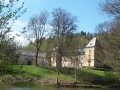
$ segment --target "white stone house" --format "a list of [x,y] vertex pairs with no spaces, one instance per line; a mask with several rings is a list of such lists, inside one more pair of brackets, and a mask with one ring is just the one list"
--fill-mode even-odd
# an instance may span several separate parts
[[[85,66],[86,67],[94,67],[95,55],[96,41],[96,37],[94,37],[87,45],[84,49],[80,49],[79,51],[83,53],[81,54],[76,57],[62,57],[62,67],[72,67],[76,66],[81,67]],[[56,53],[53,53],[51,57],[52,57],[51,60],[51,65],[55,67],[56,65]]]
[[[96,41],[96,37],[94,37],[87,45],[84,49],[79,49],[79,50],[81,54],[76,57],[62,57],[62,67],[74,67],[75,65],[79,67],[84,67],[82,66],[89,67],[94,67],[95,65],[95,55]],[[38,56],[38,60],[37,62],[38,66],[51,66],[55,67],[56,65],[56,54],[55,52],[51,54],[51,58],[49,60],[46,55],[48,54],[44,53],[39,53]],[[25,51],[21,51],[21,55],[18,61],[18,64],[33,65],[35,65],[35,52]]]

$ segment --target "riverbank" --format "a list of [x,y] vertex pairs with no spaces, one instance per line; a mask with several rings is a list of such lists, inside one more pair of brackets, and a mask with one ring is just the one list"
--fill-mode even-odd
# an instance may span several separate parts
[[[69,68],[63,67],[65,68],[62,68],[60,73],[59,80],[59,86],[62,87],[92,87],[99,88],[116,87],[120,87],[120,74],[118,73],[107,71],[98,70],[85,68],[81,68],[77,69],[77,83],[75,83],[75,72],[74,68]],[[53,67],[44,67],[28,66],[24,65],[26,66],[14,66],[13,69],[15,71],[10,71],[6,73],[3,74],[0,79],[0,83],[11,85],[15,85],[32,86],[58,86],[56,85],[57,81],[56,79],[57,77],[57,73],[55,68]]]
[[85,84],[77,83],[73,82],[75,81],[69,80],[59,80],[59,85],[56,84],[56,79],[44,78],[30,78],[32,79],[28,78],[21,77],[15,76],[17,77],[9,77],[3,80],[6,80],[1,83],[3,84],[0,84],[0,87],[10,87],[14,86],[19,87],[54,87],[59,88],[57,87],[66,88],[110,88],[107,86],[105,86],[92,84],[85,83],[87,84],[83,83]]

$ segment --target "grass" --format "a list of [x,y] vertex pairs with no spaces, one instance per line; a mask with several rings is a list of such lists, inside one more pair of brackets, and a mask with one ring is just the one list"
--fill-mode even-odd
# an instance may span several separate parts
[[[36,78],[52,78],[52,79],[57,77],[57,73],[55,68],[53,67],[38,67],[31,65],[32,66],[23,65],[21,69],[23,75],[29,78],[35,77]],[[69,75],[64,72],[65,73],[61,73],[60,76],[60,77],[63,81],[65,79],[70,80],[68,79],[73,80],[73,77],[72,76],[74,75],[70,75],[73,73],[69,73]],[[15,66],[14,68],[18,67],[19,66]]]
[[[94,85],[92,84],[97,85],[109,85],[116,84],[117,87],[119,82],[120,84],[120,74],[115,72],[104,71],[98,70],[87,68],[79,68],[77,72],[77,80],[82,86],[82,84],[86,84],[86,82],[89,86],[89,84]],[[56,81],[57,75],[56,68],[54,67],[41,67],[31,66],[23,65],[22,67],[20,66],[15,65],[14,67],[13,65],[13,68],[14,72],[8,73],[4,75],[4,78],[16,76],[17,77],[18,75],[18,77],[22,76],[29,79],[37,78],[38,79],[45,79],[47,83],[47,80],[55,80],[52,82]],[[74,76],[75,71],[74,68],[69,68],[63,67],[65,68],[62,68],[59,79],[60,80],[64,82],[68,81],[72,82],[70,81],[74,82],[75,78],[74,79],[75,74]],[[21,81],[25,79],[23,77]]]
[[[31,65],[28,66],[28,65],[19,66],[15,65],[14,67],[13,65],[13,70],[15,70],[15,72],[19,72],[20,73],[21,76],[21,74],[26,77],[31,78],[33,77],[38,78],[55,78],[57,77],[57,73],[55,67],[38,67]],[[82,73],[87,74],[93,75],[96,76],[105,77],[105,72],[107,71],[96,70],[88,68],[79,68],[79,70],[77,72],[78,75]],[[63,67],[65,68],[62,68],[60,75],[61,80],[62,79],[65,79],[74,80],[74,68],[69,68]],[[9,74],[5,74],[9,76],[13,74],[12,73],[7,73]],[[14,71],[13,73],[15,75]],[[19,75],[19,74],[15,74],[18,75]]]
[[[29,66],[24,66],[23,69],[25,72],[26,73],[27,73],[32,76],[36,76],[34,77],[38,76],[36,77],[47,78],[56,78],[57,77],[57,73],[54,68],[49,68],[51,69],[43,67]],[[60,78],[63,79],[72,79],[71,75],[60,74]],[[30,70],[30,68],[31,68],[31,69]]]
[[105,71],[97,70],[86,68],[82,68],[81,71],[83,71],[87,73],[92,74],[98,76],[104,77],[105,75]]

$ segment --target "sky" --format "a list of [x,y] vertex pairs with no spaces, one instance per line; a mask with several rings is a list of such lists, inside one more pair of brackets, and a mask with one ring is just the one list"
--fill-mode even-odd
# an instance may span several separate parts
[[[70,13],[78,18],[78,23],[77,21],[78,28],[77,30],[78,32],[83,31],[93,33],[95,32],[95,29],[98,24],[109,20],[109,17],[100,11],[99,3],[105,0],[22,0],[19,2],[25,2],[25,3],[24,7],[27,8],[27,12],[24,14],[18,19],[13,27],[13,29],[16,29],[17,27],[17,31],[15,32],[21,31],[21,29],[25,26],[26,26],[30,19],[33,15],[38,14],[42,11],[46,10],[46,12],[47,10],[50,14],[54,8],[58,8],[59,7],[66,10],[66,11],[70,12]],[[20,37],[19,38],[21,41],[25,39],[21,37]]]

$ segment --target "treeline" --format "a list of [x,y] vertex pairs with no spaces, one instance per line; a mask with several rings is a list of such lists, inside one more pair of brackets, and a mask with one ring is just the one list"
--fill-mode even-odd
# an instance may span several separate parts
[[[88,43],[94,36],[94,34],[92,33],[82,31],[74,34],[73,33],[74,40],[78,42],[77,43],[76,48],[79,49],[85,48],[85,47]],[[54,41],[55,37],[51,37],[47,38],[44,38],[39,52],[42,52],[47,53],[50,48],[51,50],[54,49],[54,45],[52,44],[56,41]],[[31,42],[26,46],[21,46],[19,47],[23,50],[31,51],[35,52],[36,50],[36,48],[32,42]],[[51,46],[50,44],[51,42]],[[34,42],[35,44],[35,41]],[[74,47],[74,44],[73,45]]]

